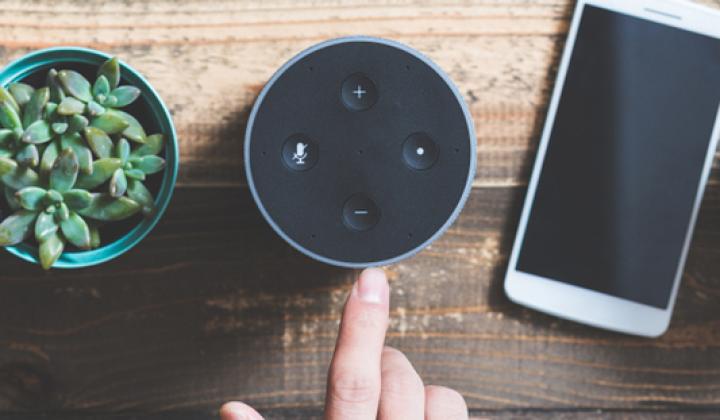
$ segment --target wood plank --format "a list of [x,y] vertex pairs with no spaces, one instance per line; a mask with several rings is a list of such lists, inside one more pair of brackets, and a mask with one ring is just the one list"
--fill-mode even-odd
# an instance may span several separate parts
[[[22,0],[4,0],[0,9],[0,63],[17,58],[33,49],[62,45],[80,45],[106,50],[125,59],[149,78],[173,111],[181,143],[182,164],[179,182],[186,185],[238,185],[244,182],[242,170],[242,139],[247,115],[257,93],[280,65],[304,48],[326,39],[355,33],[396,39],[422,51],[448,72],[468,102],[475,122],[478,141],[478,172],[475,186],[524,185],[542,122],[557,63],[572,10],[572,2],[565,0],[516,0],[504,2],[477,0],[459,3],[435,1],[309,1],[246,2],[187,0],[179,1],[128,2],[63,0],[29,3]],[[704,4],[720,5],[720,0],[706,0]]]
[[[267,410],[318,409],[323,399],[325,375],[336,334],[339,314],[354,273],[313,262],[290,248],[265,225],[246,190],[231,188],[181,188],[158,229],[135,249],[116,261],[90,270],[45,272],[2,253],[0,260],[0,410],[66,410],[70,412],[213,410],[224,400],[239,398]],[[522,188],[475,188],[463,215],[444,237],[416,257],[389,268],[392,289],[392,318],[388,343],[405,351],[428,383],[439,383],[460,389],[474,410],[532,409],[720,409],[720,277],[720,249],[720,188],[714,185],[707,194],[670,331],[662,339],[650,340],[603,332],[525,310],[506,301],[501,283],[523,192]]]

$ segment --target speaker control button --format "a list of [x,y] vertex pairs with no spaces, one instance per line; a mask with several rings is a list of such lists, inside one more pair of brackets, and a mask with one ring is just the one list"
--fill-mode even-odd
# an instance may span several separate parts
[[290,169],[296,171],[306,171],[314,167],[318,160],[319,149],[316,142],[303,135],[292,135],[285,142],[282,149],[282,158],[286,166]]
[[343,81],[341,89],[341,99],[346,108],[352,111],[363,111],[372,107],[376,102],[378,98],[378,93],[374,82],[364,75],[360,73],[356,73],[349,76]]
[[405,163],[411,168],[417,170],[426,170],[431,168],[437,162],[439,151],[434,141],[426,133],[413,133],[404,142],[402,146],[402,157]]
[[366,231],[374,227],[378,222],[380,218],[380,211],[374,202],[370,198],[363,194],[355,194],[346,201],[343,207],[342,216],[345,226],[353,230],[360,231]]

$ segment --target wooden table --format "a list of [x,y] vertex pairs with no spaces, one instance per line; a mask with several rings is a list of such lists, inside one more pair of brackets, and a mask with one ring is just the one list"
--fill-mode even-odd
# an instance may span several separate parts
[[511,304],[502,293],[502,279],[556,67],[573,7],[569,0],[469,0],[460,5],[453,2],[286,0],[236,2],[189,0],[163,1],[59,0],[44,2],[0,1],[0,62],[5,63],[34,49],[58,45],[83,45],[115,53],[145,74],[168,103],[177,124],[182,158],[179,182],[169,210],[155,231],[133,251],[99,268],[48,272],[0,253],[0,412],[84,418],[153,411],[160,418],[205,417],[227,400],[240,399],[259,407],[271,418],[307,418],[321,414],[326,370],[334,343],[342,303],[356,273],[313,262],[287,246],[265,223],[252,201],[243,176],[241,151],[246,117],[256,94],[277,67],[305,47],[328,38],[358,33],[395,39],[425,52],[453,77],[472,110],[478,137],[478,171],[471,196],[461,217],[442,238],[416,257],[387,268],[391,278],[393,315],[387,343],[405,351],[426,381],[460,389],[475,415],[562,417],[664,413],[668,417],[692,413],[711,417],[720,407],[720,172],[716,163],[705,198],[671,328],[662,339],[650,340],[609,333],[552,318]]

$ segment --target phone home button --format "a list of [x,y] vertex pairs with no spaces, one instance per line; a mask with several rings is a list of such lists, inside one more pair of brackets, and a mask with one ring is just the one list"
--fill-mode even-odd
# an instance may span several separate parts
[[282,148],[282,160],[288,168],[294,171],[306,171],[314,167],[318,160],[319,150],[316,142],[304,135],[296,134],[288,138],[285,142]]

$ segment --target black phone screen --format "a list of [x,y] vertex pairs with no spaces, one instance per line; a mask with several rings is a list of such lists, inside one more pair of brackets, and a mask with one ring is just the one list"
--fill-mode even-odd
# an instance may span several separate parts
[[591,6],[585,6],[562,92],[517,262],[517,270],[659,308],[668,306],[675,278],[681,262],[707,155],[720,106],[720,39]]

